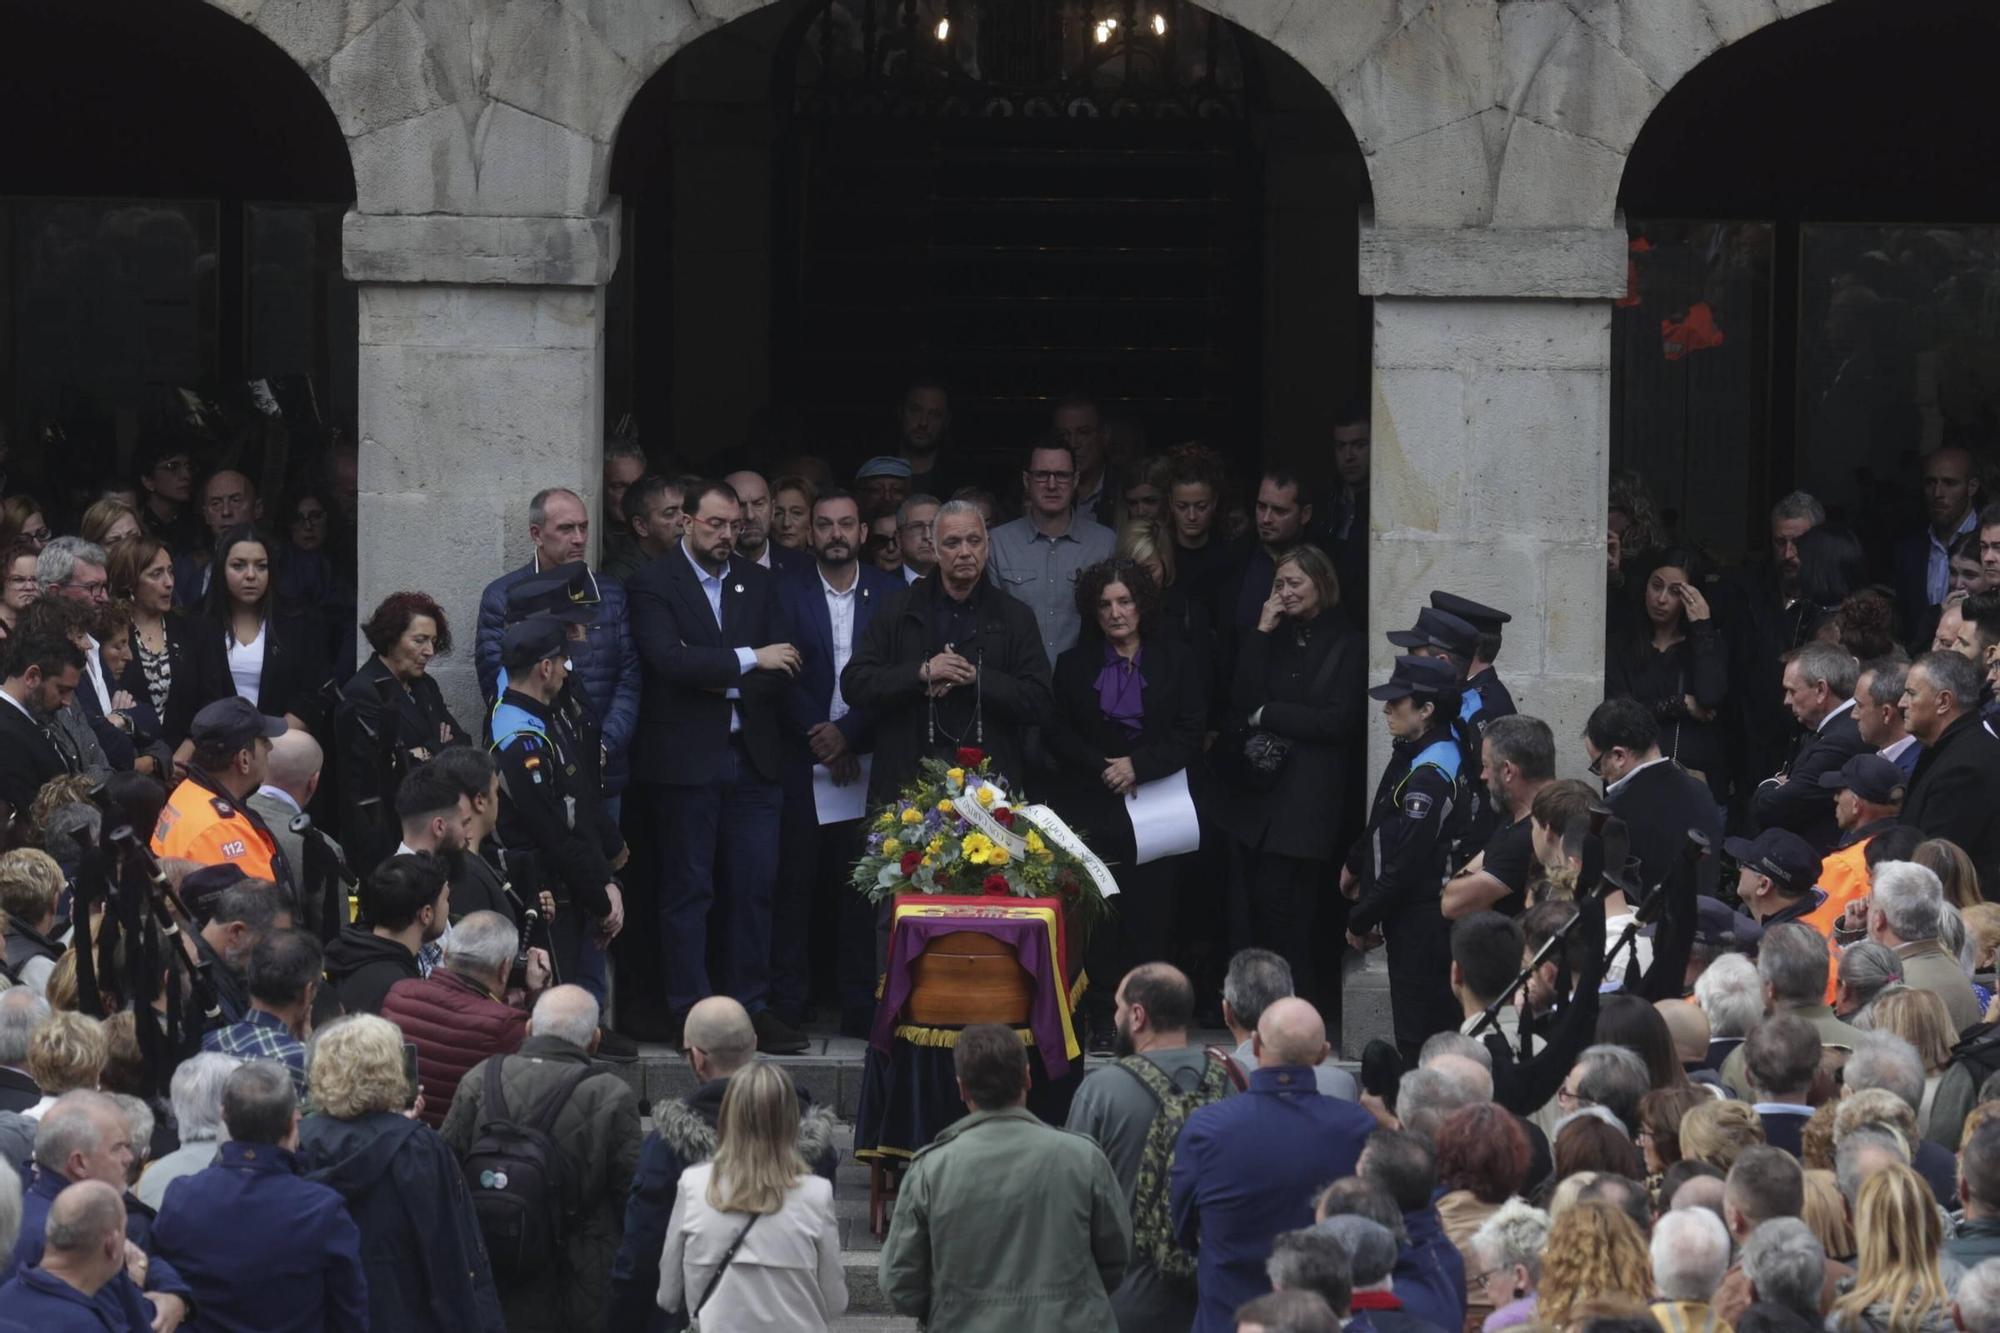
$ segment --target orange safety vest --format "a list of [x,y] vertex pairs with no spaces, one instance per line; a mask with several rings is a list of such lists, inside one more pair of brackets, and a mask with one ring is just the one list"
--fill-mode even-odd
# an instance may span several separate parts
[[1833,1005],[1838,985],[1839,950],[1833,939],[1834,930],[1843,918],[1847,904],[1869,895],[1871,884],[1864,851],[1872,837],[1830,853],[1823,859],[1818,886],[1828,896],[1816,910],[1800,919],[1828,938],[1830,968],[1825,1002]]
[[253,824],[232,800],[192,780],[184,780],[176,786],[159,818],[150,846],[156,856],[186,859],[205,866],[226,863],[237,864],[248,877],[275,880],[276,840]]

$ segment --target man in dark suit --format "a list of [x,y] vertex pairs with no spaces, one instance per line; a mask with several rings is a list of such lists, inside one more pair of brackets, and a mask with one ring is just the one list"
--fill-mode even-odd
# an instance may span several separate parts
[[1972,454],[1962,447],[1947,445],[1934,450],[1923,461],[1923,485],[1927,521],[1925,529],[1898,540],[1894,549],[1895,590],[1903,621],[1904,639],[1914,641],[1927,614],[1941,605],[1949,588],[1949,550],[1962,536],[1977,531],[1981,484]]
[[[1585,746],[1592,772],[1605,782],[1606,805],[1628,826],[1630,854],[1639,862],[1641,882],[1648,888],[1664,882],[1683,853],[1690,830],[1701,832],[1715,849],[1722,844],[1721,816],[1706,784],[1660,753],[1658,725],[1649,710],[1628,697],[1608,700],[1592,711],[1585,728]],[[1695,876],[1699,894],[1713,896],[1719,872],[1716,856],[1702,860]]]
[[810,977],[809,928],[821,900],[832,906],[838,940],[842,1029],[850,1035],[865,1035],[874,1013],[874,910],[844,882],[858,848],[859,819],[827,821],[815,802],[815,768],[824,767],[831,782],[865,796],[861,757],[872,747],[872,709],[850,707],[839,690],[839,676],[876,613],[906,586],[900,577],[859,562],[863,531],[858,502],[846,491],[830,490],[816,498],[809,523],[816,564],[805,575],[778,579],[779,599],[802,664],[787,700],[785,813],[773,924],[772,1003],[789,1022],[807,1007]]
[[783,619],[772,574],[734,553],[742,506],[730,486],[712,480],[690,488],[685,507],[689,517],[680,550],[649,563],[627,587],[633,634],[643,664],[644,688],[633,765],[660,831],[659,913],[668,1006],[677,1024],[694,1003],[712,993],[706,966],[707,927],[720,870],[728,898],[723,988],[750,1012],[762,1051],[793,1054],[806,1048],[805,1036],[768,1009],[772,903],[777,867],[784,749],[780,715],[784,694],[801,665],[799,652],[780,637]]
[[1815,1109],[1807,1103],[1810,1086],[1822,1060],[1823,1045],[1819,1032],[1804,1018],[1792,1013],[1779,1013],[1754,1029],[1744,1044],[1745,1068],[1756,1099],[1753,1108],[1762,1121],[1767,1143],[1798,1156],[1801,1150],[1803,1128]]
[[32,630],[19,633],[5,644],[5,667],[0,669],[0,832],[15,815],[25,817],[38,791],[49,780],[73,770],[75,758],[57,743],[51,732],[53,714],[72,703],[84,671],[83,651],[60,635]]
[[738,495],[743,517],[735,537],[735,553],[741,562],[755,563],[774,574],[806,574],[813,564],[812,556],[806,551],[785,548],[771,541],[772,503],[768,482],[761,474],[751,471],[739,471],[728,474],[723,480]]
[[1820,784],[1821,774],[1838,771],[1850,757],[1868,750],[1854,715],[1854,689],[1859,669],[1852,655],[1837,645],[1815,641],[1798,648],[1786,663],[1783,675],[1784,698],[1789,709],[1804,731],[1784,772],[1761,783],[1753,799],[1752,813],[1759,830],[1782,828],[1800,834],[1821,856],[1832,849],[1840,839],[1832,792]]
[[2000,819],[1993,818],[1993,794],[2000,789],[2000,741],[1981,724],[1978,713],[1980,678],[1976,665],[1955,652],[1932,652],[1917,658],[1907,673],[1903,703],[1909,730],[1926,747],[1915,768],[1900,819],[1927,837],[1953,840],[1971,856],[1983,883],[2000,883]]

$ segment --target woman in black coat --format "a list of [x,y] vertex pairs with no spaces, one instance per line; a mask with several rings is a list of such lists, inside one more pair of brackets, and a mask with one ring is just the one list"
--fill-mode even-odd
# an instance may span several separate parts
[[267,715],[284,718],[295,730],[308,729],[311,719],[322,716],[319,692],[331,675],[325,656],[325,634],[314,616],[281,605],[275,596],[271,540],[246,524],[226,530],[217,541],[200,613],[194,620],[195,650],[193,662],[199,706],[238,694]]
[[1205,713],[1199,661],[1184,644],[1158,631],[1159,587],[1143,566],[1124,558],[1099,563],[1081,572],[1074,591],[1083,627],[1078,643],[1057,658],[1053,678],[1055,708],[1043,736],[1056,765],[1052,792],[1057,808],[1086,834],[1093,849],[1110,864],[1119,885],[1113,926],[1098,931],[1088,950],[1093,1017],[1109,1013],[1118,978],[1133,965],[1167,958],[1173,930],[1176,858],[1162,858],[1139,866],[1131,821],[1123,806],[1134,787],[1184,770],[1199,756]]
[[[1291,965],[1296,994],[1313,995],[1315,918],[1330,893],[1348,769],[1347,748],[1361,743],[1366,656],[1361,634],[1350,627],[1339,607],[1339,584],[1331,560],[1315,546],[1301,545],[1282,558],[1255,626],[1242,634],[1233,674],[1229,721],[1276,735],[1291,744],[1272,790],[1261,793],[1239,789],[1224,790],[1222,823],[1231,836],[1231,949],[1257,945],[1278,952]],[[1230,730],[1217,743],[1224,746],[1243,733]]]
[[1614,642],[1607,666],[1606,697],[1629,697],[1647,707],[1659,723],[1662,754],[1705,779],[1718,803],[1727,802],[1731,768],[1720,714],[1729,694],[1728,649],[1701,588],[1703,565],[1695,553],[1676,547],[1651,552],[1643,561],[1642,610],[1629,633]]
[[175,605],[175,577],[171,551],[154,536],[143,534],[121,543],[109,553],[108,578],[113,599],[131,604],[130,644],[133,658],[120,683],[137,700],[143,700],[158,720],[160,737],[172,752],[187,739],[194,715],[205,702],[195,664],[199,623],[182,615]]
[[351,865],[364,876],[400,843],[400,827],[392,809],[402,774],[448,746],[466,743],[468,736],[449,711],[428,666],[435,656],[450,652],[452,641],[443,611],[431,597],[419,592],[399,592],[385,599],[361,629],[374,652],[347,682],[334,716],[334,756],[342,818],[341,837]]

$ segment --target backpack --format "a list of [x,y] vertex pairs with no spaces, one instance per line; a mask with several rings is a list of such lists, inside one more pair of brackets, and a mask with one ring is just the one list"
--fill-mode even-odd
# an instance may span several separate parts
[[1152,1266],[1168,1283],[1191,1289],[1197,1272],[1194,1258],[1176,1244],[1172,1222],[1169,1191],[1174,1152],[1183,1126],[1194,1110],[1223,1098],[1231,1084],[1228,1064],[1210,1052],[1199,1084],[1193,1091],[1183,1090],[1156,1064],[1141,1054],[1121,1058],[1115,1065],[1135,1077],[1153,1096],[1160,1106],[1148,1130],[1136,1176],[1132,1213],[1133,1258]]
[[516,1120],[507,1107],[502,1084],[503,1056],[485,1063],[483,1116],[462,1166],[496,1278],[503,1282],[536,1276],[560,1253],[568,1220],[564,1199],[562,1157],[551,1135],[555,1122],[579,1084],[595,1072],[586,1064],[569,1073],[532,1120]]

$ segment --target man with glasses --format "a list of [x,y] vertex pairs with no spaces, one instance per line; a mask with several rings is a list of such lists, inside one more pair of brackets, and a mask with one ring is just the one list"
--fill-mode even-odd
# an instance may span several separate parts
[[188,449],[171,441],[159,441],[143,451],[138,473],[139,488],[144,497],[138,513],[148,532],[166,545],[176,555],[203,547],[204,537],[200,520],[190,503],[193,494],[194,464]]
[[[1663,882],[1682,854],[1689,832],[1698,830],[1719,850],[1722,837],[1721,815],[1705,783],[1660,752],[1658,723],[1644,706],[1628,698],[1607,700],[1593,711],[1586,725],[1584,739],[1590,773],[1605,784],[1605,800],[1611,811],[1626,823],[1630,836],[1629,850],[1639,863],[1641,880],[1646,889]],[[1705,858],[1696,874],[1699,893],[1714,895],[1718,857]]]
[[200,490],[200,515],[204,530],[200,540],[175,558],[175,594],[177,603],[190,609],[202,605],[212,576],[213,545],[226,532],[241,525],[259,523],[263,513],[255,482],[244,472],[226,468],[218,470],[205,479]]
[[1078,477],[1077,456],[1071,444],[1053,437],[1032,445],[1022,479],[1027,504],[1023,516],[992,530],[990,563],[997,586],[1030,607],[1049,662],[1076,643],[1082,625],[1073,590],[1080,571],[1114,555],[1115,537],[1111,530],[1074,511]]
[[[37,559],[36,577],[42,599],[61,599],[90,609],[93,615],[109,604],[108,559],[103,549],[78,537],[62,537],[50,541]],[[79,707],[94,730],[113,713],[113,686],[104,675],[98,640],[86,631],[83,644],[88,691],[79,695]]]

